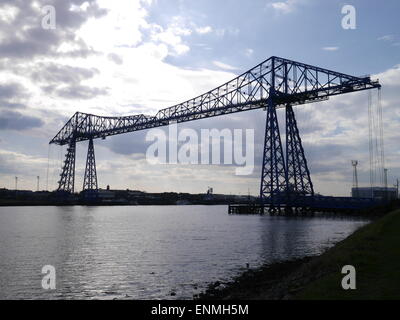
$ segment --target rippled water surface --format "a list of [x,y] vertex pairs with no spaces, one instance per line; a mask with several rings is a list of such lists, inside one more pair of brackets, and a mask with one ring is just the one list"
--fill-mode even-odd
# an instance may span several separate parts
[[[270,262],[319,253],[347,236],[367,221],[361,219],[337,218],[325,216],[298,218],[259,216],[231,216],[227,214],[227,206],[221,206],[82,207],[0,207],[0,299],[166,299],[188,299],[205,288],[208,283],[218,280],[227,280],[236,275],[249,263],[252,268],[266,261]],[[41,270],[44,265],[53,265],[56,269],[56,291],[46,291],[41,288]]]

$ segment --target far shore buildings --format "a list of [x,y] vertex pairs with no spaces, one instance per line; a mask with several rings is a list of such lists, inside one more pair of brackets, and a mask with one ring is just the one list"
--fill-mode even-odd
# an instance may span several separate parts
[[352,188],[352,197],[359,198],[370,198],[380,200],[391,200],[398,199],[398,192],[397,188],[374,187],[360,187],[358,188]]

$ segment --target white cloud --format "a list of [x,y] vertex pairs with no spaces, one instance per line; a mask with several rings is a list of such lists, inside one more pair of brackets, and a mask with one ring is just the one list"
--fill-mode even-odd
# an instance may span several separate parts
[[384,88],[388,86],[391,87],[400,87],[400,64],[399,64],[385,71],[375,76],[377,78],[381,81]]
[[89,46],[101,52],[108,51],[112,51],[115,47],[128,46],[136,46],[142,39],[141,28],[148,28],[149,26],[146,20],[147,12],[145,8],[143,8],[140,0],[126,1],[116,1],[98,0],[99,6],[108,10],[108,14],[100,18],[87,21],[80,29],[77,33]]
[[[184,38],[192,34],[195,26],[182,17],[177,16],[172,18],[165,28],[147,21],[147,12],[141,1],[137,0],[112,3],[108,1],[101,0],[99,4],[109,10],[108,14],[99,18],[89,20],[75,33],[91,48],[98,54],[83,58],[76,57],[44,56],[39,60],[31,59],[18,63],[19,72],[15,72],[15,68],[10,64],[0,72],[0,79],[12,80],[22,84],[32,94],[29,98],[31,112],[32,108],[51,110],[70,117],[76,110],[103,115],[117,114],[122,115],[139,112],[149,114],[153,114],[163,107],[167,107],[202,93],[234,77],[232,73],[207,69],[193,70],[182,69],[171,65],[164,61],[168,55],[183,55],[189,51],[190,47],[184,42]],[[35,83],[28,75],[40,64],[44,67],[49,64],[63,65],[79,68],[100,70],[93,77],[80,81],[82,86],[97,88],[108,88],[108,94],[84,101],[77,99],[73,101],[50,94],[44,94],[42,88],[45,84]],[[71,51],[71,44],[62,43],[58,49],[58,53]],[[119,58],[117,64],[110,56]],[[148,38],[144,37],[146,33],[150,34]],[[65,83],[58,84],[65,87]],[[133,110],[131,106],[135,106],[135,112]],[[223,68],[229,72],[231,69]],[[54,131],[53,126],[49,131]]]
[[282,1],[269,2],[267,3],[267,7],[271,8],[275,11],[280,14],[288,14],[293,12],[301,5],[306,5],[311,1],[309,0],[284,0]]
[[18,176],[18,189],[36,189],[36,178],[38,175],[43,179],[46,175],[47,158],[29,155],[19,152],[0,150],[0,176],[2,176],[3,183],[7,182],[8,184],[3,184],[2,187],[7,187],[10,189],[14,189],[14,181],[15,176]]
[[382,41],[393,41],[395,39],[394,35],[385,35],[383,36],[378,38],[377,40]]
[[232,66],[228,64],[223,63],[219,61],[213,61],[213,64],[219,68],[226,70],[231,70],[229,71],[237,70],[237,68]]
[[294,9],[294,1],[288,0],[289,1],[279,2],[274,2],[269,4],[272,8],[281,13],[286,14],[292,12]]
[[217,29],[215,32],[217,36],[222,37],[225,35],[226,30],[224,29]]
[[189,46],[183,44],[182,39],[179,35],[172,30],[168,29],[167,30],[153,35],[152,39],[155,41],[159,41],[166,44],[170,46],[177,55],[181,55],[186,53],[190,50]]
[[215,34],[219,37],[224,37],[226,35],[236,36],[239,35],[241,29],[233,27],[229,27],[227,28],[220,28],[215,30]]
[[191,35],[193,31],[187,26],[186,19],[179,16],[174,16],[171,20],[166,29],[156,24],[150,25],[151,33],[151,39],[156,42],[158,41],[167,44],[172,50],[174,55],[181,55],[186,53],[190,51],[190,47],[184,42],[183,38]]
[[240,29],[235,27],[230,27],[232,28],[228,28],[228,32],[232,35],[235,36],[239,35],[240,31]]
[[0,8],[0,20],[8,24],[13,22],[15,19],[20,10],[16,7],[7,5]]
[[253,49],[249,48],[247,48],[244,53],[247,57],[251,57],[253,55],[254,51]]
[[329,47],[323,47],[322,50],[327,51],[338,51],[339,49],[339,47],[331,46],[327,46]]
[[393,46],[397,47],[400,46],[400,43],[395,35],[385,35],[381,37],[380,37],[376,40],[381,41],[388,43],[389,43]]
[[211,26],[207,26],[203,27],[200,27],[196,28],[196,32],[201,35],[211,33],[213,30]]

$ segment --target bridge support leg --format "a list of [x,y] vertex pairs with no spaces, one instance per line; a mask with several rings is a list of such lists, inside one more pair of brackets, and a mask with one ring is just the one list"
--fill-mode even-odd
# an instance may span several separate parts
[[84,191],[97,192],[98,190],[98,186],[97,175],[95,159],[94,146],[93,139],[90,139],[89,141],[87,157],[85,173],[84,177],[83,190]]
[[76,141],[73,139],[69,142],[67,151],[66,158],[64,162],[62,173],[60,174],[60,178],[59,182],[58,191],[62,191],[72,193],[74,192],[75,174],[75,169],[76,147]]
[[291,105],[286,105],[286,155],[287,187],[288,194],[287,192],[288,201],[287,206],[302,207],[306,207],[307,204],[303,201],[306,195],[313,196],[314,192],[313,186],[305,155],[294,112]]
[[280,211],[282,205],[285,201],[286,182],[287,178],[286,170],[283,153],[281,140],[276,110],[274,102],[270,98],[267,107],[267,111],[265,135],[262,169],[261,179],[260,196],[261,203],[266,207],[269,206],[269,213],[276,213]]

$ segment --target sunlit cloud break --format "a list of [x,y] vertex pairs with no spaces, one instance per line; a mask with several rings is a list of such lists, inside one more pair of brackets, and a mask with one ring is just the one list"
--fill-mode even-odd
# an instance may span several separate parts
[[329,46],[327,47],[323,47],[322,50],[327,51],[338,51],[339,49],[339,47],[333,46]]
[[227,70],[231,70],[231,71],[239,69],[235,67],[228,64],[223,63],[219,61],[213,61],[213,64],[219,68]]

